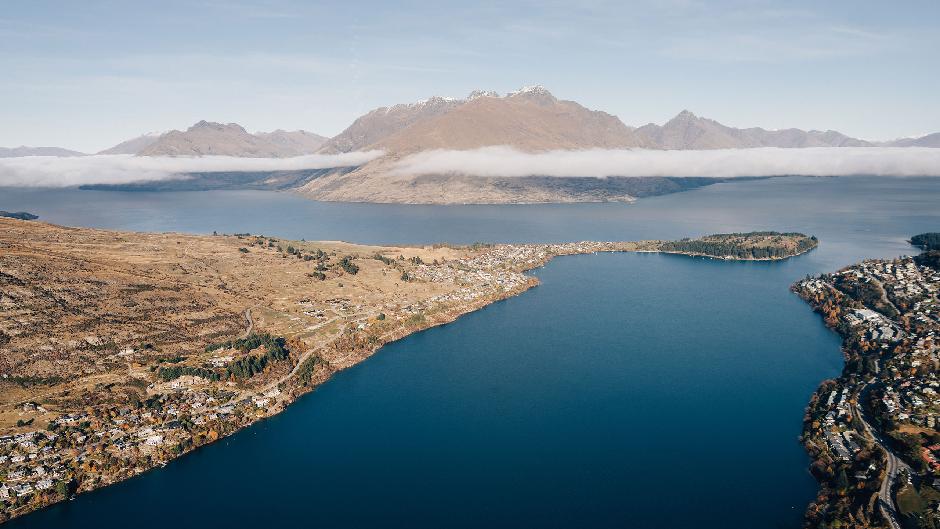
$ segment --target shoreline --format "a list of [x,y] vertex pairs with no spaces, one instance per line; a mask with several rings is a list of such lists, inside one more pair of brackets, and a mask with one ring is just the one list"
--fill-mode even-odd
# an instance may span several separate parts
[[811,395],[805,411],[800,441],[811,460],[810,471],[818,484],[817,498],[805,509],[804,526],[813,527],[851,520],[899,529],[917,512],[910,507],[921,502],[921,515],[928,515],[927,499],[940,494],[932,477],[938,470],[931,433],[938,431],[933,410],[938,403],[933,386],[938,385],[934,373],[917,368],[933,364],[936,351],[933,342],[940,325],[936,295],[940,286],[940,273],[907,256],[893,259],[870,259],[839,270],[795,282],[790,289],[821,317],[826,328],[840,337],[843,366],[839,376],[822,381]]
[[[216,436],[199,437],[193,436],[191,442],[172,455],[161,450],[134,468],[119,468],[117,472],[101,474],[96,482],[81,480],[73,494],[85,493],[112,485],[162,466],[168,462],[242,430],[251,425],[280,413],[302,396],[313,391],[336,373],[359,364],[376,353],[384,346],[424,330],[454,322],[462,316],[523,293],[539,284],[538,278],[525,273],[544,266],[557,256],[582,255],[604,252],[666,253],[694,257],[703,256],[723,260],[781,260],[800,255],[812,249],[815,245],[799,252],[778,257],[748,259],[731,256],[706,256],[699,253],[657,249],[664,241],[640,241],[636,242],[608,243],[587,242],[541,245],[535,244],[513,245],[488,245],[457,262],[457,268],[466,268],[478,274],[502,274],[511,279],[509,288],[488,286],[489,291],[472,288],[469,300],[454,303],[440,302],[420,311],[420,318],[396,319],[393,325],[378,336],[372,335],[361,326],[349,333],[347,326],[330,341],[321,342],[317,347],[305,347],[301,341],[290,339],[291,349],[296,348],[298,357],[290,372],[281,379],[238,395],[239,403],[247,402],[247,415],[234,423],[221,422]],[[45,495],[46,500],[39,505],[34,502],[9,511],[10,518],[16,518],[57,503],[65,497]],[[248,322],[248,331],[241,330],[238,335],[251,334],[252,328],[266,330],[267,325],[256,321],[257,315],[250,312],[258,306],[253,305],[240,312],[242,323]],[[420,264],[411,270],[418,280],[434,282],[439,267]],[[319,352],[331,347],[343,350],[344,355],[336,361],[323,361]],[[250,401],[258,402],[261,398],[274,401],[272,405],[252,406]],[[306,372],[306,379],[297,373]],[[183,238],[196,236],[178,235]],[[108,234],[104,229],[97,232]]]

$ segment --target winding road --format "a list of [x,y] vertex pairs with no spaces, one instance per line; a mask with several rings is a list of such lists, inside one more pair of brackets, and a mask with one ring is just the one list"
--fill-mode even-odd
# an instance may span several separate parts
[[[879,491],[879,510],[892,529],[902,529],[900,522],[900,517],[892,496],[892,491],[897,481],[901,471],[906,471],[911,476],[911,468],[894,453],[888,447],[881,436],[871,425],[865,416],[861,407],[856,404],[853,408],[856,414],[862,422],[866,431],[886,455],[886,472]],[[859,396],[867,389],[867,383],[861,389]]]

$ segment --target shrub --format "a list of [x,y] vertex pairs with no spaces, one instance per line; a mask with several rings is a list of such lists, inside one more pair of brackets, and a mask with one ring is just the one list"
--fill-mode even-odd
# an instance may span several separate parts
[[358,266],[352,262],[352,256],[344,256],[340,262],[341,268],[347,273],[352,275],[356,275],[359,270]]

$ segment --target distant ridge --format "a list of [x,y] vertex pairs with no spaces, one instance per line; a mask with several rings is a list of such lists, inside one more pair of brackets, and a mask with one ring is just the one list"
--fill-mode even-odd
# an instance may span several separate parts
[[806,131],[798,129],[788,129],[771,131],[760,128],[740,129],[726,126],[714,120],[699,117],[687,110],[683,111],[661,126],[650,123],[636,129],[637,135],[646,139],[648,144],[661,149],[676,149],[680,150],[697,149],[751,148],[764,147],[795,148],[818,147],[854,147],[873,146],[870,142],[849,137],[835,131]]
[[271,132],[248,133],[242,126],[234,123],[224,124],[206,121],[200,121],[184,131],[175,130],[164,133],[152,133],[133,138],[101,152],[98,154],[129,154],[143,156],[188,156],[219,155],[241,157],[269,157],[274,158],[298,156],[316,153],[328,138],[303,130],[292,131],[278,130]]
[[86,156],[86,154],[81,152],[57,147],[37,147],[19,146],[21,147],[8,148],[0,147],[0,158],[8,158],[34,156],[48,156],[63,157]]
[[904,138],[882,143],[879,145],[898,147],[919,147],[940,148],[940,132],[914,138]]
[[267,141],[281,149],[285,156],[294,156],[314,153],[321,148],[324,143],[329,139],[314,133],[302,130],[290,131],[280,129],[270,132],[258,132],[253,135]]

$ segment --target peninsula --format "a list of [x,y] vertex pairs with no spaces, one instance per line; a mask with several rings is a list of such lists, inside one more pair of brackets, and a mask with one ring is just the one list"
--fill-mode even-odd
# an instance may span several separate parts
[[802,441],[813,460],[811,471],[821,484],[819,495],[806,512],[805,527],[890,527],[937,527],[940,522],[940,464],[940,380],[937,376],[940,352],[940,263],[934,246],[940,239],[940,233],[917,235],[910,240],[927,251],[921,255],[890,260],[869,260],[820,277],[809,277],[793,285],[793,290],[823,316],[826,325],[842,335],[845,366],[840,377],[824,382],[814,394],[805,414]]
[[38,216],[27,212],[12,212],[4,211],[0,210],[0,217],[7,218],[11,218],[23,220],[34,220],[39,218]]
[[796,233],[759,232],[716,235],[679,241],[599,242],[450,246],[368,246],[339,242],[289,241],[267,236],[245,234],[200,236],[103,231],[0,218],[0,503],[0,521],[18,516],[75,495],[132,477],[280,411],[338,371],[361,362],[385,344],[520,293],[539,283],[525,272],[543,265],[556,256],[600,252],[666,252],[725,259],[783,259],[815,248],[817,239]]

